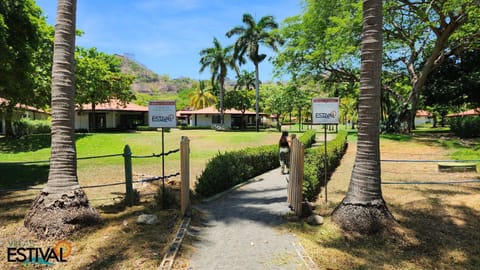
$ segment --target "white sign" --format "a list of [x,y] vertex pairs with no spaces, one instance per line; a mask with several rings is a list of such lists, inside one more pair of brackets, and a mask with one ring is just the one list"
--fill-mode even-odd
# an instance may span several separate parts
[[313,124],[339,124],[339,98],[312,98],[312,120]]
[[149,110],[149,127],[176,127],[176,101],[150,101],[148,106]]

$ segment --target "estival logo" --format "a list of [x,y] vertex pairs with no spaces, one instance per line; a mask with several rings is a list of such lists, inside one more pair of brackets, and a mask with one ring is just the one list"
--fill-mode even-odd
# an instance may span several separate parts
[[62,240],[57,242],[54,247],[49,247],[45,248],[32,246],[16,245],[13,247],[7,247],[7,262],[19,262],[25,264],[40,264],[49,266],[62,262],[67,262],[67,258],[71,255],[73,248],[72,244],[66,240]]

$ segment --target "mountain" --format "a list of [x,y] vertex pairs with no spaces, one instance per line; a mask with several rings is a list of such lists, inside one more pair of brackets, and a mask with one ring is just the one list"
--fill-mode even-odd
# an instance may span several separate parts
[[168,75],[159,75],[134,59],[133,55],[127,54],[123,55],[115,54],[117,58],[121,59],[122,63],[121,70],[124,73],[133,75],[137,78],[132,86],[133,93],[139,93],[151,95],[167,94],[176,94],[181,90],[191,88],[195,81],[189,78],[185,77],[173,79],[170,79]]

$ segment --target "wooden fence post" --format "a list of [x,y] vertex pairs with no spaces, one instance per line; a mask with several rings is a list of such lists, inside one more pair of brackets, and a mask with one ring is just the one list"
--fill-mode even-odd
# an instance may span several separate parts
[[190,152],[189,143],[189,138],[185,136],[182,136],[181,141],[180,147],[181,157],[180,156],[181,162],[181,215],[189,215],[190,207],[190,187],[189,180],[190,176],[189,165],[189,156]]
[[304,147],[302,143],[296,138],[294,138],[292,143],[291,152],[290,162],[291,166],[290,175],[290,180],[288,186],[288,202],[295,212],[296,216],[301,216],[302,214],[303,191],[304,161]]
[[129,145],[125,145],[124,150],[123,156],[124,158],[125,178],[126,190],[125,201],[127,205],[132,206],[134,197],[133,194],[132,177],[133,179],[132,170],[132,154]]

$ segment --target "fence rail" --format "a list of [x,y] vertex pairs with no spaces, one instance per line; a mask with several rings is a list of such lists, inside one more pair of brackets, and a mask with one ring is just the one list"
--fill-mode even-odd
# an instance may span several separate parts
[[287,200],[290,206],[297,216],[302,216],[303,190],[304,163],[304,145],[297,139],[299,138],[294,138],[292,142],[290,161],[290,172],[288,186],[287,188],[288,196]]
[[[116,157],[124,157],[125,180],[123,181],[101,184],[86,186],[82,186],[83,189],[107,187],[111,186],[124,185],[126,186],[125,199],[128,205],[132,205],[134,197],[133,183],[143,183],[164,180],[181,175],[185,175],[182,179],[182,183],[186,181],[187,189],[189,192],[189,185],[188,181],[189,173],[189,164],[188,160],[189,150],[189,141],[187,137],[182,137],[181,148],[170,150],[168,152],[156,154],[154,153],[150,155],[132,155],[129,145],[126,145],[122,154],[112,154],[95,156],[81,157],[76,160],[85,160],[105,158]],[[182,169],[181,167],[182,173],[178,172],[163,176],[153,177],[137,180],[133,180],[132,159],[140,159],[164,157],[180,151],[182,147],[187,150],[182,150],[181,155]],[[0,166],[28,165],[50,163],[50,160],[40,160],[38,161],[16,162],[0,162]],[[32,190],[42,190],[42,187],[21,187],[15,188],[0,189],[0,192],[8,192]],[[182,200],[182,215],[186,212],[189,206],[189,194],[184,191],[181,195],[185,197]],[[185,186],[181,189],[185,190]]]

